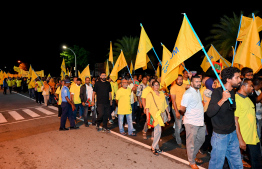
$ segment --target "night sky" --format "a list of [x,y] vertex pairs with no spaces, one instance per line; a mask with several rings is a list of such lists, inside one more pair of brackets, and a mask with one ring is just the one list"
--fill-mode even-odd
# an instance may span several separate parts
[[[1,19],[2,37],[0,69],[7,71],[13,70],[13,65],[18,66],[18,60],[32,65],[35,70],[45,70],[45,74],[52,73],[50,74],[57,77],[60,73],[60,67],[62,59],[59,54],[62,52],[62,45],[72,46],[77,45],[86,49],[91,52],[92,57],[99,58],[100,62],[104,62],[107,56],[110,41],[114,42],[124,36],[140,36],[141,27],[139,23],[142,23],[159,57],[162,58],[162,47],[160,41],[172,52],[183,18],[184,11],[205,47],[210,42],[206,42],[205,38],[210,35],[210,31],[212,24],[219,23],[220,19],[223,15],[233,16],[233,12],[239,15],[240,11],[244,11],[244,15],[249,15],[252,11],[259,10],[259,5],[242,5],[239,7],[220,3],[220,5],[215,3],[205,4],[196,3],[190,5],[190,1],[185,1],[185,4],[177,4],[177,1],[165,3],[161,1],[150,1],[149,5],[145,5],[141,2],[137,3],[130,1],[121,4],[109,2],[105,3],[102,1],[89,3],[66,3],[70,1],[64,1],[64,2],[52,4],[44,3],[29,3],[9,4],[2,6]],[[187,69],[199,69],[202,60],[203,52],[199,52],[185,62]],[[199,8],[204,5],[207,8]]]

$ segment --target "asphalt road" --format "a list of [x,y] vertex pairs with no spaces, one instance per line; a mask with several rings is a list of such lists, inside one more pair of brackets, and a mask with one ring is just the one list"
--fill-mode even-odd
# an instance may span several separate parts
[[[97,132],[93,126],[85,127],[81,121],[76,125],[80,126],[80,130],[64,131],[58,131],[60,120],[57,116],[57,107],[51,106],[46,107],[38,104],[33,100],[28,97],[28,93],[3,95],[0,89],[0,168],[72,168],[135,168],[165,168],[169,167],[182,169],[189,168],[187,160],[186,150],[178,147],[175,140],[172,136],[173,130],[173,123],[165,127],[162,134],[160,147],[166,152],[157,157],[152,154],[150,150],[150,146],[153,142],[150,138],[151,131],[149,129],[148,136],[149,139],[145,140],[142,137],[142,127],[138,128],[134,125],[137,135],[136,137],[120,135],[116,119],[114,124],[109,126],[113,132],[105,133]],[[208,154],[203,155],[199,154],[196,156],[205,162],[199,166],[207,168],[210,155]],[[181,136],[185,145],[185,135],[183,132]]]

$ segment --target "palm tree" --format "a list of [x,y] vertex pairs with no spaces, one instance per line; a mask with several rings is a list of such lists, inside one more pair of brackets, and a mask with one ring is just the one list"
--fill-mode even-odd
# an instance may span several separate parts
[[[218,24],[213,24],[213,29],[211,29],[210,34],[211,32],[211,36],[207,37],[206,40],[211,40],[211,44],[213,44],[222,56],[226,57],[230,56],[233,57],[232,46],[235,46],[235,44],[237,36],[239,26],[241,15],[243,13],[241,10],[241,13],[238,17],[233,11],[233,17],[229,17],[225,15],[224,16],[220,18],[220,23]],[[258,12],[259,11],[254,11],[256,12],[252,12],[256,15]],[[252,14],[249,14],[248,17],[252,17]]]

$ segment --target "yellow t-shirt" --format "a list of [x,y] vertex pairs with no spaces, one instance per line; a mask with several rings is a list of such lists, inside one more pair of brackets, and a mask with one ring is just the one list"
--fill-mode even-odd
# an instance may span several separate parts
[[37,81],[36,83],[37,87],[37,92],[42,92],[41,88],[42,86],[42,85],[41,81]]
[[12,87],[12,81],[11,80],[7,80],[7,83],[9,87]]
[[235,96],[236,105],[235,116],[240,118],[238,120],[238,121],[240,128],[240,130],[242,137],[246,144],[256,145],[259,141],[259,139],[257,133],[256,122],[255,107],[252,101],[247,97],[239,96],[241,95],[237,94]]
[[190,84],[190,80],[189,79],[185,80],[183,78],[183,84],[191,85]]
[[[81,85],[79,86],[75,84],[76,85],[71,85],[70,89],[70,93],[74,94],[74,99],[73,97],[74,101],[74,104],[81,104],[80,93],[80,89]],[[72,84],[74,84],[73,82]]]
[[[185,94],[187,84],[184,84],[184,83],[180,86],[176,84],[173,84],[170,89],[170,94],[172,95],[176,95],[176,101],[177,109],[180,110],[181,102],[184,92]],[[172,107],[174,110],[173,104]]]
[[30,83],[30,81],[31,80],[27,79],[28,89],[32,89],[33,87]]
[[61,105],[62,100],[61,95],[61,93],[62,85],[60,90],[60,86],[59,86],[56,91],[55,93],[59,95],[58,105]]
[[147,86],[142,92],[141,98],[147,99],[146,98],[149,93],[149,92],[153,91],[152,88],[153,87]]
[[121,88],[117,90],[116,95],[116,100],[118,100],[118,114],[124,115],[129,114],[133,113],[132,112],[131,102],[130,97],[131,99],[131,90],[130,88],[124,89],[122,86]]
[[16,83],[17,83],[17,87],[21,87],[21,84],[22,80],[17,80]]
[[[154,98],[154,100],[151,93],[148,94],[146,98],[146,108],[148,108],[150,113],[152,116],[154,120],[154,126],[158,125],[159,124],[159,120],[160,119],[156,118],[156,115],[158,111],[158,108],[161,112],[165,112],[165,110],[168,106],[166,102],[165,96],[163,92],[159,92],[159,96],[153,91],[152,91]],[[154,103],[156,102],[156,104]],[[155,105],[157,104],[157,106]],[[155,99],[155,102],[154,101]]]
[[14,78],[12,81],[12,86],[15,86],[16,84],[16,80]]

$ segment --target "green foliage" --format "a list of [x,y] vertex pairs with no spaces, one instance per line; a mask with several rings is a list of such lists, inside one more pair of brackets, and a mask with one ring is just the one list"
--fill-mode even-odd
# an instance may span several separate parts
[[[80,72],[89,64],[90,64],[91,60],[90,52],[83,48],[76,45],[72,46],[74,47],[68,47],[71,49],[75,52],[77,61],[77,69],[81,71]],[[75,63],[75,57],[72,51],[68,49],[67,49],[60,53],[60,57],[64,57],[66,65],[67,68],[74,67]]]
[[[210,30],[211,35],[210,36],[206,38],[206,40],[210,40],[211,42],[223,57],[233,56],[232,47],[233,46],[235,46],[235,44],[239,27],[239,26],[241,15],[241,14],[245,15],[241,11],[240,15],[236,15],[233,11],[233,17],[231,17],[224,15],[224,16],[220,18],[220,23],[216,24],[213,24],[213,29]],[[256,12],[252,12],[256,15],[258,12],[259,11],[254,11]],[[248,17],[252,17],[252,14],[249,14]]]

